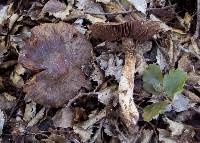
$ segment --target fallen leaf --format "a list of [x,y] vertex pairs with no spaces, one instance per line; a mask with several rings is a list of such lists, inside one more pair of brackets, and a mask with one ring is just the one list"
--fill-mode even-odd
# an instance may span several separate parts
[[141,143],[149,143],[151,140],[153,135],[153,131],[148,129],[144,129],[142,132],[141,137]]
[[75,133],[79,135],[82,141],[82,142],[86,142],[91,138],[92,132],[93,131],[85,130],[77,126],[73,126],[73,129]]
[[97,62],[99,65],[101,69],[105,71],[105,76],[114,76],[117,81],[119,81],[122,73],[122,70],[123,60],[119,58],[120,54],[118,55],[108,54],[104,53],[102,54],[98,57],[96,58]]
[[166,143],[177,143],[175,138],[174,140],[170,135],[170,131],[163,129],[158,129],[159,135],[159,141]]
[[66,7],[65,3],[63,3],[57,0],[51,0],[47,2],[44,6],[40,14],[40,15],[44,16],[47,12],[50,15],[52,15],[56,17],[57,18],[61,18],[59,19],[63,20],[67,17],[66,16],[70,14],[70,10],[72,10],[72,6],[70,4],[67,6]]
[[45,108],[43,107],[36,115],[33,119],[32,117],[32,121],[31,119],[30,121],[27,125],[27,127],[32,127],[33,126],[41,120],[44,116],[45,112]]
[[26,104],[24,115],[23,118],[24,121],[28,121],[28,122],[35,116],[36,112],[36,103],[32,101],[30,101],[32,102],[28,101],[31,102]]
[[72,126],[73,117],[73,113],[71,109],[68,107],[66,107],[62,109],[56,113],[56,115],[52,118],[54,126],[56,127],[67,128]]
[[4,6],[0,5],[0,14],[1,12],[0,17],[0,25],[4,25],[5,22],[8,17],[8,11],[9,5]]
[[178,68],[179,68],[184,71],[189,72],[193,70],[193,67],[192,69],[193,65],[191,63],[190,59],[189,61],[189,56],[185,54],[180,58],[180,60],[178,62]]
[[167,118],[166,119],[167,123],[169,124],[169,128],[171,131],[171,135],[173,136],[177,136],[182,134],[185,128],[185,126],[181,123],[175,122]]
[[61,106],[76,95],[82,86],[83,87],[89,88],[90,82],[86,80],[82,71],[81,70],[81,66],[88,63],[91,59],[91,53],[92,47],[89,41],[85,37],[85,36],[77,32],[74,27],[68,24],[60,22],[56,24],[51,23],[37,26],[32,29],[32,35],[29,39],[25,40],[24,47],[20,53],[18,61],[26,68],[31,69],[29,70],[40,71],[35,76],[24,85],[24,90],[31,99],[37,103],[44,105],[48,107],[57,107]]
[[[108,13],[117,13],[124,10],[123,8],[125,7],[123,7],[119,4],[120,3],[116,1],[112,1],[107,4],[103,6],[105,12]],[[123,16],[120,14],[118,15],[114,15],[108,16],[108,18],[111,17],[115,17],[116,21],[120,22],[125,21]]]
[[136,65],[136,71],[135,72],[139,74],[137,75],[143,75],[143,73],[147,67],[148,66],[144,58],[143,54],[137,54],[136,56],[137,60]]
[[6,111],[8,110],[9,112],[16,103],[16,100],[14,101],[15,100],[9,101],[6,96],[3,96],[8,93],[3,93],[1,94],[0,95],[0,109]]
[[11,30],[15,22],[17,21],[20,16],[19,15],[15,13],[16,14],[11,15],[9,18],[9,26],[8,26],[10,30]]
[[189,30],[191,23],[192,19],[193,21],[193,16],[192,16],[187,12],[186,11],[184,18],[184,23],[187,31],[188,30]]
[[3,111],[2,112],[0,108],[0,135],[2,135],[2,131],[4,126],[5,118]]
[[90,77],[93,81],[97,82],[98,86],[99,86],[103,83],[104,79],[104,76],[100,68],[95,64],[93,65],[94,67],[94,69]]
[[158,47],[157,52],[157,56],[156,57],[157,63],[160,67],[161,70],[163,70],[168,67],[166,59],[162,53],[159,49]]
[[86,130],[93,126],[93,125],[101,120],[106,117],[106,113],[107,113],[106,109],[102,109],[101,111],[97,113],[95,112],[90,115],[88,120],[83,122],[80,124],[79,123],[79,127],[80,127],[85,130]]
[[167,21],[165,22],[173,20],[176,16],[175,7],[175,5],[173,5],[171,6],[164,7],[158,8],[152,8],[151,10],[151,8],[147,11],[151,14],[152,14],[161,19],[164,21]]
[[75,6],[76,4],[77,9],[82,10],[84,10],[87,4],[88,5],[90,2],[90,0],[77,0]]
[[[90,13],[103,13],[104,11],[100,4],[90,0],[77,0],[76,6],[78,10],[83,10]],[[85,14],[87,21],[88,19],[91,23],[104,22],[106,21],[106,17],[103,15],[99,15]]]
[[[86,5],[85,6],[84,10],[90,13],[96,13],[100,12],[98,13],[103,13],[104,11],[100,4],[99,3],[95,3],[92,1],[88,1],[90,2]],[[90,23],[94,23],[103,22],[103,24],[106,20],[106,17],[103,15],[98,15],[86,14],[86,18],[90,21],[92,22]]]
[[96,0],[96,2],[101,2],[105,4],[111,3],[110,2],[110,0]]
[[191,107],[190,102],[190,100],[182,94],[176,94],[178,95],[174,96],[172,103],[171,102],[173,109],[177,112],[181,112],[187,110]]
[[17,98],[13,96],[5,92],[4,91],[3,96],[9,101],[15,101],[16,99]]
[[96,92],[98,96],[98,100],[105,105],[108,105],[113,97],[113,91],[116,90],[116,86],[111,86],[111,87],[103,89],[98,92]]
[[16,65],[14,70],[10,76],[10,78],[12,82],[16,87],[20,88],[24,85],[24,81],[21,75],[23,75],[25,73],[26,69],[21,66],[23,65],[18,64]]
[[186,90],[185,89],[184,94],[186,94],[186,95],[190,100],[192,102],[196,103],[200,103],[200,97],[194,93],[188,90]]
[[61,143],[68,142],[65,140],[67,140],[65,136],[64,135],[52,134],[47,138],[49,139],[42,139],[42,142],[49,143]]
[[6,37],[2,36],[0,38],[0,65],[2,63],[3,59],[3,53],[4,55],[7,51],[7,49],[5,43],[5,38]]
[[83,23],[83,19],[78,19],[73,23],[75,24],[73,24],[77,31],[78,31],[83,34],[85,34],[87,31],[88,30],[84,28]]
[[137,10],[142,12],[142,13],[146,14],[147,4],[146,0],[126,0],[133,5]]

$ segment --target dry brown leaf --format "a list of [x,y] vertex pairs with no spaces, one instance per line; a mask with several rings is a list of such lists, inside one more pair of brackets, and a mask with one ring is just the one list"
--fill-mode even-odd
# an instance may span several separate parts
[[147,11],[151,14],[153,14],[157,17],[163,20],[164,21],[169,21],[175,18],[176,14],[175,10],[175,6],[167,6],[169,7],[155,8],[150,9]]
[[[7,52],[7,49],[5,45],[5,37],[1,36],[3,37],[0,37],[0,65],[2,63],[3,59],[3,54]],[[1,30],[0,32],[1,34]]]
[[6,94],[9,94],[7,93],[3,92],[5,93],[0,94],[0,109],[2,110],[6,110],[4,111],[12,109],[12,107],[16,104],[16,100],[8,100],[8,97],[7,99]]
[[67,128],[72,126],[73,117],[73,113],[71,109],[68,107],[66,107],[62,109],[58,112],[56,114],[52,119],[53,119],[53,123],[55,127]]
[[96,2],[101,2],[105,4],[111,3],[110,2],[110,0],[96,0]]
[[105,40],[112,41],[121,39],[123,37],[128,37],[138,41],[146,41],[161,30],[160,26],[160,22],[152,21],[140,22],[142,21],[130,21],[132,22],[114,23],[109,23],[103,24],[105,23],[99,23],[91,25],[90,28],[92,32],[92,36],[96,38],[99,38]]
[[72,6],[70,4],[67,6],[66,7],[65,3],[63,3],[57,0],[51,0],[47,2],[43,8],[40,14],[41,15],[45,15],[47,13],[50,15],[52,15],[63,20],[67,17],[66,16],[70,14],[70,10],[72,10]]
[[[123,11],[124,10],[122,6],[116,1],[111,1],[111,2],[105,5],[104,6],[104,11],[107,13],[116,13],[120,11]],[[122,14],[118,14],[120,15],[114,15],[109,17],[115,17],[116,21],[119,22],[125,21],[124,16],[123,18]]]
[[3,110],[2,112],[0,108],[0,135],[2,135],[2,131],[4,126],[5,118],[5,114],[4,116]]
[[28,124],[27,127],[29,127],[33,126],[40,121],[43,117],[45,113],[45,108],[43,107],[36,115]]
[[122,68],[123,60],[118,57],[120,57],[120,53],[119,55],[108,54],[104,53],[103,54],[96,58],[97,59],[97,63],[99,64],[101,69],[105,71],[105,75],[106,77],[111,76],[115,77],[115,79],[119,81],[121,76],[122,70]]
[[28,122],[35,116],[36,112],[36,103],[32,101],[30,103],[30,99],[26,99],[29,100],[29,103],[26,103],[26,105],[24,113],[23,120]]
[[40,71],[37,75],[25,84],[24,90],[31,99],[40,104],[44,105],[48,107],[57,107],[61,106],[65,103],[70,99],[74,97],[81,87],[89,88],[89,81],[86,81],[84,75],[81,70],[81,65],[85,64],[89,62],[91,58],[91,51],[92,47],[89,41],[81,34],[76,31],[73,26],[62,22],[55,24],[45,24],[35,27],[31,30],[32,34],[31,38],[25,40],[25,45],[20,53],[18,61],[26,68],[31,70]]
[[4,25],[6,20],[8,17],[8,13],[9,5],[6,6],[0,5],[0,14],[1,12],[0,19],[0,25]]
[[25,69],[21,66],[23,65],[17,64],[15,67],[14,71],[11,73],[10,78],[12,82],[15,86],[20,88],[24,85],[24,81],[21,75],[23,75],[25,73],[26,69]]

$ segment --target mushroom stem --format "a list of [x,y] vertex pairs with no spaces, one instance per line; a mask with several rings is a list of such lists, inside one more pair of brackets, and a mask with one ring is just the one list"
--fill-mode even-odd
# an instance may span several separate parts
[[135,68],[136,60],[136,56],[134,50],[135,46],[135,42],[130,38],[126,38],[122,39],[122,45],[126,52],[125,57],[125,64],[123,68],[121,79],[120,79],[118,91],[119,91],[119,102],[121,111],[121,115],[128,127],[131,125],[136,125],[139,118],[139,114],[133,99],[134,81]]

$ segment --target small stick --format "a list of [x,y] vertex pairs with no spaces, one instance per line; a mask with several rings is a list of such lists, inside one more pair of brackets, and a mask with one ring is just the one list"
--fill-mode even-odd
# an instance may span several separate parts
[[131,10],[127,11],[123,11],[119,12],[108,13],[94,12],[85,11],[84,13],[86,14],[97,15],[109,15],[107,16],[111,15],[115,15],[124,14],[128,14],[132,12],[137,12],[137,10]]
[[200,26],[200,0],[197,0],[197,20],[196,27],[196,31],[194,35],[194,38],[197,39],[199,38]]
[[[108,13],[100,12],[96,12],[84,11],[84,14],[99,15],[105,15],[109,16],[116,15],[125,14],[129,14],[133,12],[140,12],[137,10],[135,10],[131,9],[133,10],[124,11],[116,12]],[[173,7],[171,6],[165,6],[167,7],[159,8],[147,8],[146,11],[148,12],[149,11],[163,9],[167,9]],[[173,6],[175,6],[174,4]]]

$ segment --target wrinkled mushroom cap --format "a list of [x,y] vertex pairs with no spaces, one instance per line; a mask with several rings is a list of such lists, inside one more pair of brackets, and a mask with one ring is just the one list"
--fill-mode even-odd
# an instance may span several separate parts
[[111,41],[120,40],[120,39],[125,37],[128,38],[134,38],[132,39],[140,42],[145,41],[151,38],[152,36],[161,31],[160,24],[160,22],[156,21],[144,21],[146,22],[138,21],[129,21],[131,22],[115,23],[114,22],[108,23],[97,23],[90,26],[90,30],[92,31],[92,37],[98,38],[104,40]]
[[29,81],[24,85],[24,90],[31,99],[38,103],[48,107],[59,107],[75,96],[81,87],[89,88],[89,81],[85,80],[85,77],[81,70],[81,65],[87,64],[91,60],[92,54],[91,56],[92,47],[89,41],[85,37],[85,36],[76,31],[74,27],[65,23],[61,22],[56,24],[52,23],[44,24],[37,26],[32,29],[32,35],[29,39],[25,40],[25,45],[20,53],[18,61],[26,68],[33,70],[38,70],[42,71],[37,74]]

